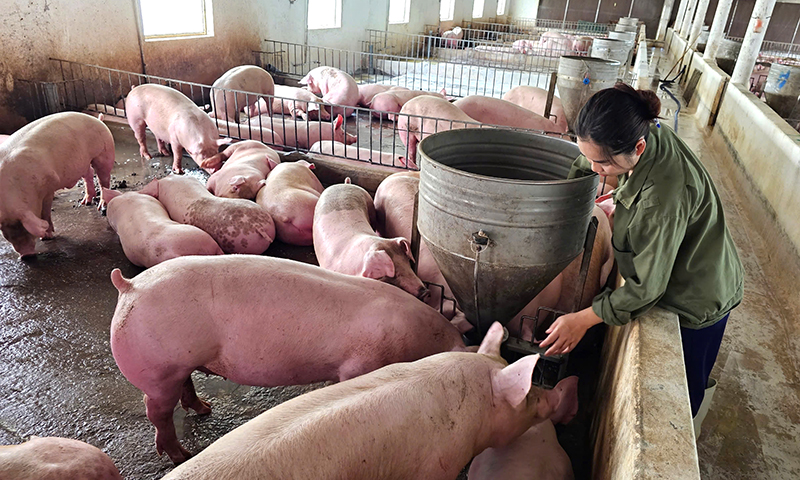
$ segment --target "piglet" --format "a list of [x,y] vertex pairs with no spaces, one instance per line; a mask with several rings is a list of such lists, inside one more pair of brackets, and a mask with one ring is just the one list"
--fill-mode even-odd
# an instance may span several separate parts
[[266,211],[252,201],[236,198],[222,198],[214,196],[195,178],[172,175],[161,179],[153,180],[139,192],[155,197],[163,204],[172,220],[185,224],[193,225],[208,233],[226,253],[261,254],[269,247],[275,237],[275,227],[272,219]]
[[[116,268],[110,276],[120,295],[111,325],[111,349],[117,365],[126,378],[144,393],[147,416],[156,428],[156,451],[165,451],[176,464],[191,456],[178,442],[172,413],[177,402],[200,413],[210,413],[210,406],[197,397],[191,378],[193,370],[219,375],[239,384],[265,386],[289,385],[350,379],[391,363],[411,361],[445,351],[465,351],[460,333],[439,313],[393,286],[359,277],[340,274],[300,262],[263,256],[230,255],[213,257],[189,256],[166,261],[128,280]],[[260,468],[248,473],[235,468],[222,475],[231,478],[249,478],[267,470]],[[243,451],[228,460],[257,459]],[[281,473],[280,478],[301,465],[287,458],[291,467]],[[307,451],[317,451],[312,444],[292,442]],[[342,430],[336,434],[346,439],[351,436]],[[430,391],[445,391],[440,383]],[[223,478],[208,470],[209,478]],[[359,413],[349,419],[361,422]],[[301,474],[293,478],[317,478]],[[448,391],[459,392],[461,387]]]
[[[259,98],[258,94],[273,95],[275,88],[273,77],[265,70],[255,65],[241,65],[228,70],[212,84],[211,97],[211,105],[213,110],[210,116],[215,117],[223,121],[230,120],[239,122],[240,112],[257,102]],[[249,95],[243,93],[236,93],[228,90],[235,90],[253,93]],[[264,113],[271,113],[271,109],[268,105]]]
[[[322,103],[320,98],[306,89],[280,85],[275,85],[275,96],[272,100],[272,112],[279,114],[286,114],[306,120],[322,120],[329,121],[331,117],[328,107]],[[251,118],[268,112],[262,108],[262,104],[260,104],[251,109]],[[263,102],[262,98],[259,102]]]
[[404,105],[410,100],[419,96],[428,95],[446,99],[446,90],[443,89],[439,92],[432,92],[417,90],[396,91],[392,90],[375,95],[368,106],[375,111],[372,112],[374,117],[384,117],[394,121],[397,113],[399,113]]
[[225,162],[222,166],[205,163],[200,167],[218,170],[209,177],[206,185],[209,191],[218,197],[239,198],[254,200],[270,172],[280,161],[278,154],[272,149],[260,142],[253,140],[246,140],[227,147],[222,153],[220,158]]
[[531,386],[531,377],[539,356],[527,356],[509,365],[499,356],[503,330],[497,322],[489,330],[477,353],[451,352],[435,355],[410,363],[397,363],[360,377],[301,395],[269,410],[217,440],[192,460],[170,472],[164,479],[226,480],[243,477],[253,480],[283,478],[330,480],[340,479],[359,480],[394,479],[454,480],[473,456],[488,448],[508,445],[533,425],[577,408],[576,378],[563,379],[552,391]]
[[33,437],[28,441],[18,445],[0,446],[0,479],[9,480],[121,480],[123,479],[111,458],[98,448],[81,441],[56,437]]
[[375,230],[376,217],[373,201],[368,192],[359,186],[347,183],[330,186],[322,194],[315,208],[313,230],[313,244],[319,264],[322,268],[350,275],[356,275],[383,281],[396,286],[421,299],[425,299],[429,291],[412,269],[410,263],[413,259],[411,254],[409,241],[404,237],[385,239],[376,235]]
[[567,131],[550,120],[527,109],[510,102],[496,98],[476,95],[472,95],[456,100],[453,104],[469,116],[480,122],[494,125],[562,133]]
[[109,199],[107,210],[107,217],[109,224],[119,236],[125,256],[135,265],[148,268],[169,259],[189,255],[220,255],[224,253],[217,243],[208,233],[192,225],[186,225],[173,221],[162,204],[155,198],[135,192],[122,193],[109,190],[103,192]]
[[125,103],[128,122],[131,127],[140,146],[140,154],[148,160],[152,158],[147,149],[146,140],[146,128],[150,128],[157,140],[159,151],[162,155],[169,156],[165,143],[171,144],[173,158],[173,173],[183,173],[181,164],[183,149],[189,154],[198,165],[205,161],[215,161],[214,157],[218,155],[219,147],[230,142],[230,138],[220,139],[218,129],[213,120],[187,97],[176,89],[156,84],[143,84],[135,87],[127,97]]
[[[115,159],[115,148],[112,134],[103,122],[89,115],[72,112],[64,112],[46,116],[28,124],[13,134],[0,145],[0,228],[4,237],[22,257],[35,255],[36,238],[48,239],[54,237],[54,228],[51,217],[51,209],[55,190],[73,187],[81,177],[85,180],[85,194],[80,204],[90,205],[95,197],[94,174],[98,177],[101,187],[110,188],[110,175]],[[99,209],[106,205],[107,199],[101,194]]]
[[[537,87],[521,85],[513,88],[503,95],[502,100],[508,101],[539,115],[544,115],[548,91]],[[550,119],[559,127],[559,131],[566,132],[568,127],[561,100],[554,96],[550,112]]]
[[316,152],[328,155],[342,156],[354,160],[358,160],[375,164],[390,166],[407,166],[404,157],[396,156],[391,153],[354,146],[335,141],[321,141],[313,144],[309,150],[311,152]]
[[355,109],[350,108],[346,109],[342,108],[348,106],[358,106],[358,102],[360,97],[358,86],[354,79],[347,73],[339,69],[327,66],[321,66],[312,70],[298,82],[304,84],[314,94],[321,95],[323,100],[327,103],[338,105],[340,107],[331,107],[331,113],[333,116],[340,115],[348,116],[355,112]]
[[257,194],[256,202],[268,212],[275,223],[276,234],[278,239],[285,243],[305,246],[312,245],[313,223],[315,208],[320,195],[324,188],[313,172],[314,165],[304,160],[300,160],[296,162],[283,163],[275,167]]
[[[309,121],[296,121],[282,117],[270,117],[264,116],[252,118],[249,122],[258,135],[258,129],[267,129],[273,131],[282,139],[285,146],[307,149],[314,143],[325,140],[333,140],[344,143],[351,144],[357,140],[356,136],[345,132],[343,127],[344,118],[339,114],[333,122]],[[250,135],[247,131],[243,131],[244,136]],[[266,136],[264,142],[270,139]]]

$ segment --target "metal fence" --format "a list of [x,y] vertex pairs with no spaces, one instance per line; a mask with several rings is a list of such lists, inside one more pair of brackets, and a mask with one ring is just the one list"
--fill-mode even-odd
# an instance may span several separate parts
[[[393,121],[388,119],[386,113],[370,109],[320,103],[323,108],[347,108],[353,110],[355,115],[336,118],[334,122],[308,118],[297,120],[278,115],[271,116],[267,106],[282,102],[295,106],[305,103],[297,100],[229,89],[213,89],[226,93],[220,111],[227,110],[229,100],[233,101],[235,110],[241,113],[246,107],[253,105],[250,115],[240,123],[231,119],[215,119],[220,136],[238,139],[255,139],[278,149],[322,153],[327,155],[381,165],[415,169],[415,138],[423,138],[438,131],[462,128],[501,128],[540,134],[546,132],[407,114],[395,114]],[[158,84],[176,89],[202,107],[209,105],[212,92],[212,86],[58,59],[50,59],[58,64],[63,79],[57,82],[22,82],[29,90],[29,98],[39,116],[70,110],[76,111],[89,110],[126,119],[125,98],[132,88],[145,84]],[[551,134],[570,138],[565,135]]]
[[[365,51],[358,52],[268,40],[263,42],[264,50],[254,52],[255,63],[270,71],[299,79],[315,67],[326,65],[340,69],[350,74],[360,83],[384,83],[417,90],[438,91],[444,89],[449,96],[458,97],[477,95],[499,97],[512,88],[519,85],[528,85],[549,89],[550,72],[557,70],[559,52],[551,52],[552,57],[546,57],[498,52],[494,53],[494,63],[479,64],[449,55],[421,57],[388,53],[381,51],[395,49],[387,41],[374,44],[365,43]],[[520,59],[516,62],[504,62],[504,56]],[[527,68],[514,68],[515,65],[525,65],[527,60]]]
[[[796,44],[785,42],[767,41],[763,41],[761,47],[759,54],[760,59],[764,60],[775,61],[786,59],[794,60],[800,62],[800,44]],[[734,37],[725,35],[725,38],[741,43],[744,39],[741,37]]]

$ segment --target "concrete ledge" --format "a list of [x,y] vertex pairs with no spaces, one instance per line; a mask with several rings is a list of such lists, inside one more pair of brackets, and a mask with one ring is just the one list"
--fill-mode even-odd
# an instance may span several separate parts
[[623,327],[612,327],[607,330],[602,359],[603,371],[597,390],[598,407],[592,430],[594,445],[592,473],[595,479],[653,479],[658,478],[681,479],[700,479],[699,468],[685,374],[678,316],[661,308],[654,308],[645,316]]

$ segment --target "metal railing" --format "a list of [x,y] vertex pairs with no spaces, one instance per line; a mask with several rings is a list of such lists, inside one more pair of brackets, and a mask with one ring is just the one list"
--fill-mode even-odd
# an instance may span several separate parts
[[[401,168],[416,169],[416,164],[408,160],[415,156],[409,136],[423,138],[438,131],[462,128],[499,128],[543,134],[547,132],[400,113],[394,113],[394,121],[386,119],[387,113],[371,109],[324,103],[320,98],[320,107],[331,109],[339,108],[354,111],[355,116],[345,116],[335,122],[325,121],[320,118],[296,120],[280,115],[270,115],[267,105],[274,106],[276,101],[295,105],[306,103],[298,100],[235,90],[213,88],[214,92],[224,92],[219,111],[227,111],[229,101],[234,101],[234,110],[240,113],[248,107],[248,117],[242,123],[223,118],[215,119],[220,136],[238,139],[253,139],[282,150],[294,150],[304,152],[317,152],[336,157]],[[202,107],[209,105],[213,86],[52,58],[62,72],[62,80],[57,82],[22,82],[31,89],[29,97],[39,116],[70,110],[78,111],[89,110],[126,119],[125,98],[134,87],[145,84],[158,84],[176,89]],[[550,133],[568,138],[570,136]]]
[[[413,90],[440,91],[444,89],[449,96],[458,97],[477,95],[500,97],[514,86],[529,85],[547,89],[550,81],[550,72],[557,70],[559,52],[550,52],[553,57],[538,57],[516,53],[507,53],[505,46],[496,52],[471,52],[472,62],[445,54],[443,59],[438,54],[438,49],[430,49],[437,56],[421,57],[380,52],[383,46],[365,44],[366,51],[358,52],[268,40],[263,43],[265,50],[254,52],[256,64],[270,71],[299,79],[312,69],[324,65],[338,68],[350,74],[360,83],[382,83],[405,87]],[[493,62],[475,63],[482,55],[493,58]],[[505,61],[505,57],[514,58],[516,62]],[[528,66],[514,69],[514,65]]]
[[[796,44],[785,42],[767,41],[763,41],[761,47],[759,54],[760,59],[765,60],[778,61],[784,59],[788,59],[800,61],[800,44]],[[740,37],[735,37],[726,35],[724,38],[742,43],[744,38]]]

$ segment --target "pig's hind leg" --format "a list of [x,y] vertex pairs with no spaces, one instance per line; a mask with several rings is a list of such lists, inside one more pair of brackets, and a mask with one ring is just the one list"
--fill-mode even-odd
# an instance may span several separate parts
[[182,408],[188,411],[190,408],[200,415],[210,414],[211,412],[210,404],[200,399],[197,395],[191,376],[186,379],[183,385],[182,395],[180,400]]
[[191,454],[181,446],[176,433],[173,416],[173,410],[182,394],[181,384],[170,383],[173,388],[168,388],[164,385],[160,385],[158,394],[151,395],[145,394],[144,401],[146,408],[146,415],[156,429],[155,444],[159,455],[166,452],[172,461],[177,465],[190,458]]
[[165,141],[159,138],[156,138],[157,143],[158,147],[159,153],[164,156],[170,156],[170,152],[166,145]]
[[182,163],[182,159],[183,147],[179,143],[175,142],[170,142],[173,152],[173,165],[172,169],[173,173],[179,174],[183,174]]
[[152,158],[148,151],[146,143],[146,124],[143,120],[135,121],[132,126],[134,133],[136,139],[140,147],[140,155],[147,160],[151,160]]
[[102,188],[110,189],[110,182],[111,172],[114,166],[115,160],[115,150],[114,152],[113,141],[96,157],[92,160],[91,165],[97,177],[101,187],[101,198],[97,208],[100,210],[106,206],[108,199],[104,196]]
[[91,205],[95,196],[96,196],[96,191],[94,183],[94,173],[93,168],[89,167],[83,177],[85,185],[85,194],[83,198],[80,203],[82,205]]

